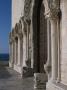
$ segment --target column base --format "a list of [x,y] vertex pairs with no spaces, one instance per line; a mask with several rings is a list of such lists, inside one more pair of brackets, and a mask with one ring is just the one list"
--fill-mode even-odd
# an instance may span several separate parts
[[34,73],[34,90],[46,90],[46,88],[47,76],[45,73]]
[[47,82],[46,86],[46,90],[67,90],[67,86],[65,86],[65,85],[61,83],[57,83],[50,80],[50,81]]
[[13,64],[9,61],[9,67],[12,68],[13,68]]
[[15,69],[18,73],[22,74],[22,66],[14,64],[14,71]]
[[23,78],[28,77],[32,77],[34,74],[33,69],[29,67],[23,67],[22,70],[22,76]]

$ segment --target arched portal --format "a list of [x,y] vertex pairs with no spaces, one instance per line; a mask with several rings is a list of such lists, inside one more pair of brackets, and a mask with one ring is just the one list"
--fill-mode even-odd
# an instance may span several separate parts
[[47,27],[47,22],[46,22],[44,14],[45,10],[44,3],[43,5],[43,0],[36,0],[38,1],[35,0],[35,3],[33,9],[33,19],[32,17],[33,23],[33,37],[34,41],[33,39],[34,47],[34,72],[39,72],[37,73],[44,72],[44,64],[46,63],[47,57],[47,29],[46,25]]
[[[39,87],[43,89],[47,88],[46,87],[46,82],[47,78],[46,74],[44,70],[44,64],[46,63],[47,57],[47,21],[45,20],[44,11],[45,13],[45,8],[43,2],[43,0],[36,0],[38,1],[35,0],[33,8],[33,14],[32,18],[33,28],[33,49],[34,47],[33,51],[33,55],[34,59],[33,58],[34,62],[34,75],[35,81],[34,88],[39,89]],[[41,84],[42,83],[44,84]]]

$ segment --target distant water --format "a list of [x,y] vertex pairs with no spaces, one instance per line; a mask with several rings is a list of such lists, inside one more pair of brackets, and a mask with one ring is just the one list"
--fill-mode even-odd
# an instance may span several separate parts
[[0,55],[0,61],[8,61],[9,59],[9,54],[3,54],[5,53],[1,54]]

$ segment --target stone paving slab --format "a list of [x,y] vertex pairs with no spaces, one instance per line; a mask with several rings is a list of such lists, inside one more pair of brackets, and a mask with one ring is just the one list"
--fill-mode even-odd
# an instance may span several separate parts
[[0,90],[34,90],[33,86],[34,84],[33,77],[29,77],[22,79],[21,80],[20,74],[8,67],[0,67]]

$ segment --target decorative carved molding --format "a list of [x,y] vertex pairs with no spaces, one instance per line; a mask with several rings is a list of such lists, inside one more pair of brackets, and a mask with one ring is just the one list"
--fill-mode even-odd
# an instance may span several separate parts
[[54,9],[58,9],[60,4],[59,5],[60,1],[58,0],[47,0],[49,8],[52,9],[53,8]]
[[45,9],[45,17],[48,18],[54,19],[58,18],[58,14],[60,11],[60,7],[59,0],[46,0],[44,1]]
[[24,11],[24,15],[25,19],[30,19],[30,15],[31,7],[32,0],[25,0]]

